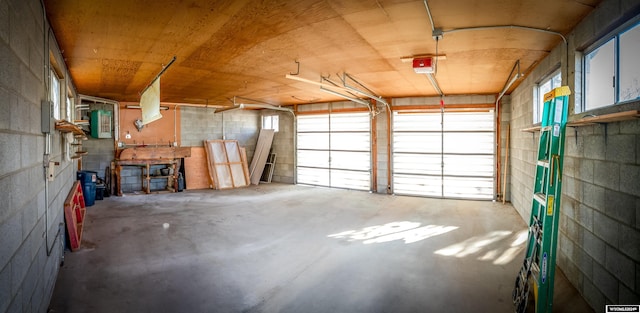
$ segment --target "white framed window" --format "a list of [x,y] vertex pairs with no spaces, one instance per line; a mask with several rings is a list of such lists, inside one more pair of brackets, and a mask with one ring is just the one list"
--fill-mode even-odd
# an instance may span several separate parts
[[75,118],[73,115],[74,111],[74,99],[70,96],[69,95],[66,99],[66,117],[65,117],[68,121],[73,123]]
[[279,131],[279,116],[277,115],[265,115],[267,116],[262,116],[262,129],[273,129],[275,133]]
[[555,88],[560,87],[562,84],[561,71],[558,69],[552,73],[544,78],[540,83],[538,83],[534,89],[534,98],[533,119],[533,123],[540,123],[542,120],[544,101],[544,95],[549,92]]
[[57,75],[54,70],[51,70],[50,77],[51,77],[50,88],[50,98],[52,102],[52,110],[53,118],[57,120],[61,120],[61,94],[60,81]]
[[584,71],[584,92],[583,110],[587,111],[628,101],[640,99],[640,65],[637,61],[637,52],[640,47],[640,24],[637,23],[630,27],[614,33],[608,40],[586,51],[583,63]]
[[636,99],[640,99],[640,62],[637,61],[638,51],[640,51],[640,25],[636,25],[636,26],[621,34],[620,37],[619,52],[620,64],[620,74],[619,84],[620,88],[619,101],[627,101]]

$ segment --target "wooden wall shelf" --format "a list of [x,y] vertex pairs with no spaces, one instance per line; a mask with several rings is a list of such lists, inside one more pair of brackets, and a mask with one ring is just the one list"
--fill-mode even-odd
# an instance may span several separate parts
[[75,134],[76,135],[80,135],[85,136],[84,132],[81,128],[74,124],[64,120],[60,120],[62,121],[57,121],[55,124],[55,129],[60,131],[63,132],[71,132]]
[[[629,111],[619,112],[594,116],[586,116],[576,120],[568,122],[566,126],[573,127],[577,127],[616,122],[636,119],[640,118],[640,110],[631,110]],[[540,125],[521,129],[522,132],[528,132],[535,133],[541,130],[541,126]]]
[[534,126],[522,129],[520,130],[523,132],[528,132],[535,133],[540,131],[541,127],[539,124],[538,126]]
[[615,113],[593,116],[584,117],[574,121],[568,122],[566,126],[576,127],[615,122],[630,120],[640,118],[640,111],[636,110],[632,110],[628,111],[620,112]]

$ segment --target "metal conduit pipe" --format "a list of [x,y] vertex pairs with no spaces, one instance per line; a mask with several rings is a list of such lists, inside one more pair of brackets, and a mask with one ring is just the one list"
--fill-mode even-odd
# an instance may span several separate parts
[[519,29],[533,31],[555,35],[560,36],[565,44],[568,42],[565,36],[559,32],[536,28],[532,27],[515,25],[493,25],[491,26],[483,26],[473,27],[459,28],[448,30],[443,30],[443,33],[452,33],[466,31],[490,30],[493,29]]
[[438,93],[442,98],[444,95],[444,94],[438,84],[437,81],[433,75],[434,74],[429,73],[425,75],[427,76],[427,77],[434,88]]
[[433,18],[429,6],[427,0],[423,0],[428,16],[430,20],[431,27],[432,33],[435,29]]

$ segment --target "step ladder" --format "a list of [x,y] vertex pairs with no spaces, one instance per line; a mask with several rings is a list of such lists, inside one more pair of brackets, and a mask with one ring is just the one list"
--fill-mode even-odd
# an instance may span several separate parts
[[512,296],[516,313],[524,313],[529,302],[529,292],[534,292],[535,313],[546,312],[552,312],[558,231],[565,135],[565,131],[568,112],[568,99],[571,91],[568,86],[561,86],[545,94],[541,127],[539,137],[539,146],[537,156],[531,215],[529,223],[529,231],[525,258],[516,280]]

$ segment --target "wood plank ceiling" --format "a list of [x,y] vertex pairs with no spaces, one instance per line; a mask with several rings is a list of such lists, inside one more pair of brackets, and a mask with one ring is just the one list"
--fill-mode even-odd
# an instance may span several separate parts
[[[431,24],[423,1],[399,0],[262,0],[115,0],[107,1],[45,0],[47,15],[79,93],[122,101],[139,101],[139,94],[173,56],[178,58],[162,77],[162,102],[227,105],[234,96],[250,98],[269,103],[287,105],[297,103],[322,102],[343,99],[320,91],[320,87],[284,78],[286,74],[297,71],[296,60],[300,62],[299,77],[317,81],[328,74],[337,81],[337,73],[347,72],[382,97],[430,96],[437,95],[425,75],[414,73],[411,62],[402,62],[400,58],[436,53],[436,42],[432,37]],[[498,94],[503,87],[515,62],[519,60],[523,71],[544,58],[563,39],[556,35],[512,28],[448,33],[437,44],[438,54],[446,55],[446,59],[439,61],[436,78],[445,94]],[[548,30],[566,34],[601,1],[594,0],[429,0],[434,26],[445,31],[458,28],[498,25],[518,25]]]

